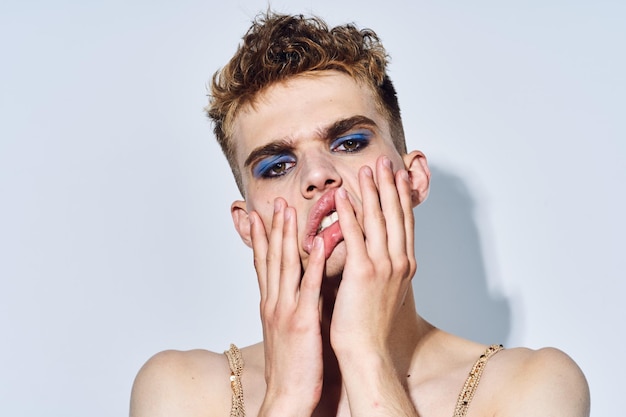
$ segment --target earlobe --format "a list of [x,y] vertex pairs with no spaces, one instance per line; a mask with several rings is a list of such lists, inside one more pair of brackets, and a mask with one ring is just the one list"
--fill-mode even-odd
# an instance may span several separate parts
[[241,200],[235,200],[231,205],[231,214],[233,222],[235,228],[239,234],[242,240],[247,246],[252,247],[251,239],[250,226],[250,220],[245,201]]
[[409,175],[410,185],[411,183],[413,205],[414,207],[425,201],[429,193],[430,179],[431,174],[428,165],[426,157],[421,151],[413,151],[403,156],[404,163]]

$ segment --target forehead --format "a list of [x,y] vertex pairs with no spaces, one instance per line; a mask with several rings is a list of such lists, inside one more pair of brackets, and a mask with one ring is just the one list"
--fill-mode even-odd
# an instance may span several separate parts
[[236,145],[236,155],[240,169],[251,150],[272,141],[288,139],[294,141],[313,137],[333,122],[358,115],[365,116],[375,121],[380,128],[388,130],[386,121],[376,104],[374,96],[370,88],[357,82],[346,74],[335,71],[323,71],[318,73],[295,76],[286,81],[271,86],[259,94],[253,104],[249,104],[240,110],[233,123],[233,138]]

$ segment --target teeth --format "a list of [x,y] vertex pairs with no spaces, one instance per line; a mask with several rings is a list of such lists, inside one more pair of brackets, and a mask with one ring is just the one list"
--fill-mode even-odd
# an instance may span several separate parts
[[323,218],[320,224],[320,226],[318,230],[318,234],[320,232],[334,223],[338,221],[338,216],[337,212],[333,212]]

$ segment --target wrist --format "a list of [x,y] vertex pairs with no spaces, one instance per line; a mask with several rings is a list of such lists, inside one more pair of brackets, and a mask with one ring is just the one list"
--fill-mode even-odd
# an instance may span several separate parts
[[[366,351],[360,350],[338,356],[338,360],[347,395],[353,415],[370,415],[417,416],[415,409],[405,385],[406,380],[398,374],[394,362],[387,351]],[[376,414],[371,414],[374,409]]]
[[383,375],[391,375],[395,374],[395,368],[390,355],[387,351],[380,349],[369,349],[359,348],[357,349],[344,349],[339,352],[335,352],[340,369],[343,377],[362,381],[365,379],[381,377]]
[[309,417],[313,414],[313,410],[306,410],[301,407],[297,406],[297,408],[286,404],[276,404],[274,403],[270,404],[264,402],[259,412],[258,417]]
[[380,340],[363,340],[357,341],[353,339],[344,341],[336,340],[331,341],[332,349],[339,362],[354,365],[359,365],[361,364],[368,365],[370,360],[376,363],[391,358],[390,352],[385,343]]
[[285,392],[279,393],[272,393],[269,389],[260,408],[259,415],[261,417],[310,417],[312,414],[319,400],[307,399],[305,395],[299,395],[295,393],[289,393]]

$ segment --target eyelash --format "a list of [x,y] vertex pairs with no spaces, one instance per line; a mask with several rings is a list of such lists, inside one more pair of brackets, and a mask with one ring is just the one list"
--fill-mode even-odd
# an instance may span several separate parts
[[[332,142],[330,147],[332,152],[344,152],[349,153],[358,152],[362,150],[369,145],[371,138],[369,133],[360,132],[355,133],[340,137]],[[353,142],[356,147],[352,149],[345,148],[345,145],[349,142]],[[343,146],[344,148],[343,150],[337,149]]]
[[272,178],[281,176],[288,172],[295,164],[295,158],[290,155],[276,155],[263,159],[254,167],[253,172],[254,177],[259,178]]
[[[296,163],[294,156],[287,154],[282,154],[269,157],[262,160],[257,163],[253,170],[253,176],[256,178],[274,178],[282,176],[289,172]],[[348,135],[342,136],[334,140],[330,145],[331,152],[335,153],[339,152],[348,153],[352,153],[359,152],[366,148],[369,144],[371,139],[371,134],[364,132],[357,132]],[[345,147],[348,142],[355,147],[351,149]]]

